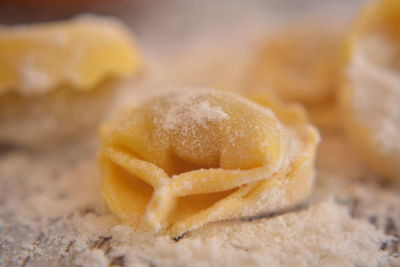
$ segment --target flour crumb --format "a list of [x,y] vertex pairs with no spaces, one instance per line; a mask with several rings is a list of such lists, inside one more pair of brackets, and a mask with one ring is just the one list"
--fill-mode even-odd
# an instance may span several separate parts
[[133,230],[133,228],[127,225],[117,225],[111,228],[111,234],[114,239],[120,242],[128,242],[130,234],[132,234]]
[[40,68],[35,64],[34,57],[27,57],[25,61],[21,66],[19,70],[22,79],[22,83],[19,91],[23,94],[42,93],[48,90],[53,84],[48,72],[40,70]]
[[106,256],[103,251],[98,249],[94,249],[83,254],[81,259],[76,262],[78,266],[87,267],[107,267],[109,266],[109,262]]
[[21,248],[28,251],[33,251],[34,250],[34,246],[31,244],[23,244],[22,243]]

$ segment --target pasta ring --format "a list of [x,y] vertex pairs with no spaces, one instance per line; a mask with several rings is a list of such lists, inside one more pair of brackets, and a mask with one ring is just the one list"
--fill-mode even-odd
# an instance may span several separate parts
[[400,2],[396,0],[381,0],[368,5],[361,13],[350,32],[346,49],[347,76],[343,81],[340,93],[340,103],[345,131],[361,155],[373,170],[387,178],[398,179],[400,175],[400,112],[399,108],[400,96]]
[[281,100],[301,103],[307,108],[312,122],[321,127],[331,128],[337,126],[335,92],[339,85],[339,80],[342,62],[342,47],[343,35],[341,31],[337,29],[312,25],[302,22],[298,25],[281,29],[277,34],[272,35],[264,41],[251,69],[244,87],[247,92],[249,88],[258,91],[273,94]]
[[127,77],[137,73],[141,64],[141,60],[135,44],[128,29],[116,19],[85,15],[67,21],[27,25],[7,26],[0,26],[0,142],[12,143],[37,148],[42,148],[52,144],[65,141],[94,129],[107,111],[110,101],[115,94],[115,88],[114,83],[121,78]]
[[82,91],[90,90],[107,78],[115,76],[128,76],[134,74],[140,66],[141,61],[134,42],[128,29],[116,19],[85,15],[70,20],[59,22],[27,25],[7,26],[0,26],[0,94],[11,91],[24,95],[40,94],[57,88],[61,85],[66,85]]
[[267,109],[232,93],[206,89],[168,92],[149,99],[130,111],[123,114],[120,119],[104,124],[102,128],[102,146],[99,158],[99,162],[104,179],[103,195],[110,209],[124,222],[137,228],[175,236],[199,227],[209,222],[245,216],[251,216],[294,205],[304,200],[311,192],[314,179],[314,158],[319,136],[317,130],[307,122],[304,111],[299,106],[285,106],[276,102],[270,102]]

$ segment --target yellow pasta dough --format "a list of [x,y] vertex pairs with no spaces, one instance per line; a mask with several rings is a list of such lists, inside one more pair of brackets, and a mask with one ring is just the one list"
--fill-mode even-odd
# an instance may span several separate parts
[[246,90],[250,88],[258,90],[264,90],[270,94],[272,93],[284,100],[302,103],[310,112],[311,119],[320,126],[328,126],[336,124],[335,111],[335,92],[340,74],[341,58],[341,45],[343,37],[339,30],[330,27],[326,27],[311,25],[303,22],[289,28],[290,29],[283,28],[278,34],[272,35],[266,40],[266,44],[258,55],[256,61],[249,74],[248,81],[245,85]]
[[7,26],[0,26],[0,142],[7,142],[23,145],[40,147],[70,138],[74,135],[80,136],[88,130],[95,129],[97,124],[106,112],[114,94],[114,84],[118,79],[132,75],[138,71],[140,64],[140,59],[132,37],[128,29],[116,19],[94,16],[80,16],[71,20],[59,22],[27,25]]
[[[302,109],[296,106],[284,106],[276,102],[269,102],[266,109],[235,94],[207,89],[194,89],[166,93],[152,97],[122,115],[120,119],[105,124],[102,128],[103,141],[99,161],[104,178],[104,196],[111,210],[124,222],[134,227],[176,236],[209,222],[243,216],[250,216],[283,208],[300,202],[308,196],[312,188],[314,177],[314,159],[318,136],[316,129],[309,125]],[[265,99],[265,103],[271,100]]]
[[0,93],[9,90],[15,90],[22,94],[31,94],[50,90],[62,84],[68,84],[79,90],[90,90],[108,76],[127,76],[135,73],[140,65],[140,61],[133,41],[128,29],[116,19],[94,16],[81,16],[71,20],[59,22],[16,26],[0,26]]
[[343,83],[340,97],[341,107],[345,128],[349,136],[369,165],[379,173],[387,177],[400,178],[400,0],[381,0],[368,5],[361,13],[350,32],[346,49],[347,63],[347,76]]

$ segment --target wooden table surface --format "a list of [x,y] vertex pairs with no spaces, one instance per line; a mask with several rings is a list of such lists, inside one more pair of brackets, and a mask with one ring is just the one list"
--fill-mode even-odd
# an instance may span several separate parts
[[[73,145],[63,146],[40,152],[3,144],[0,148],[0,266],[7,266],[123,266],[154,266],[160,263],[145,254],[134,257],[122,252],[123,244],[148,244],[145,238],[127,242],[115,239],[119,232],[112,226],[119,223],[105,205],[101,195],[101,180],[96,165],[97,137],[94,135]],[[36,21],[43,21],[65,18],[82,11],[116,15],[131,27],[150,66],[155,66],[162,77],[175,75],[179,81],[183,70],[177,66],[178,62],[190,62],[191,49],[200,50],[209,46],[200,42],[204,39],[211,40],[214,49],[218,45],[229,55],[235,55],[235,47],[225,40],[235,40],[236,30],[247,36],[262,31],[263,27],[271,29],[276,25],[302,18],[322,17],[331,22],[337,20],[339,25],[349,20],[364,1],[275,0],[265,1],[258,0],[244,1],[237,0],[207,1],[184,0],[162,1],[86,1],[79,3],[80,7],[52,7],[53,1],[48,1],[43,9],[26,1],[10,1],[0,3],[0,22],[8,24]],[[336,131],[324,133],[318,160],[318,179],[316,189],[309,207],[330,196],[335,203],[348,211],[352,219],[370,224],[378,232],[386,233],[389,237],[380,243],[377,251],[386,255],[387,264],[397,265],[400,251],[399,241],[400,231],[400,195],[398,186],[382,182],[368,171],[340,133]],[[271,220],[277,216],[266,215],[253,220]],[[183,237],[177,244],[188,238],[194,238],[196,234]],[[168,60],[177,58],[176,62]]]

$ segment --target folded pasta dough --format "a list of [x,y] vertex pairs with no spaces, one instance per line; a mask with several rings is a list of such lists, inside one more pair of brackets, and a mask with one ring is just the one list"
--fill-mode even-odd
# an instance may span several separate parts
[[244,216],[251,216],[296,204],[303,200],[311,193],[314,177],[314,158],[319,136],[315,128],[309,125],[302,109],[297,106],[284,106],[278,103],[273,103],[268,107],[263,107],[232,93],[203,89],[168,92],[151,98],[124,114],[117,121],[106,123],[103,127],[103,142],[99,159],[99,163],[104,177],[104,196],[111,210],[123,221],[134,227],[176,236],[209,222]]
[[98,124],[105,115],[116,94],[115,85],[120,79],[132,76],[138,72],[141,66],[141,59],[135,43],[129,30],[124,24],[116,19],[106,17],[85,15],[69,20],[57,22],[10,26],[0,26],[0,142],[10,143],[40,149],[74,139],[81,138],[86,133],[94,132]]
[[335,92],[339,85],[338,82],[340,77],[343,34],[340,30],[332,26],[323,26],[301,21],[289,27],[284,27],[276,34],[271,35],[262,45],[262,49],[257,52],[254,64],[250,70],[244,88],[246,92],[250,88],[274,94],[285,101],[299,102],[307,108],[312,122],[321,127],[331,128],[336,126]]
[[367,5],[358,17],[350,31],[346,49],[346,76],[343,81],[339,99],[344,123],[344,129],[362,156],[372,169],[383,176],[392,179],[399,179],[400,175],[400,0],[381,0]]
[[0,24],[0,94],[10,91],[25,95],[41,94],[56,89],[61,85],[68,85],[80,91],[87,91],[91,90],[106,78],[113,77],[124,77],[129,76],[137,72],[141,64],[141,60],[130,31],[123,23],[116,19],[101,16],[83,15],[70,20],[51,23],[42,23],[27,25],[5,26]]

